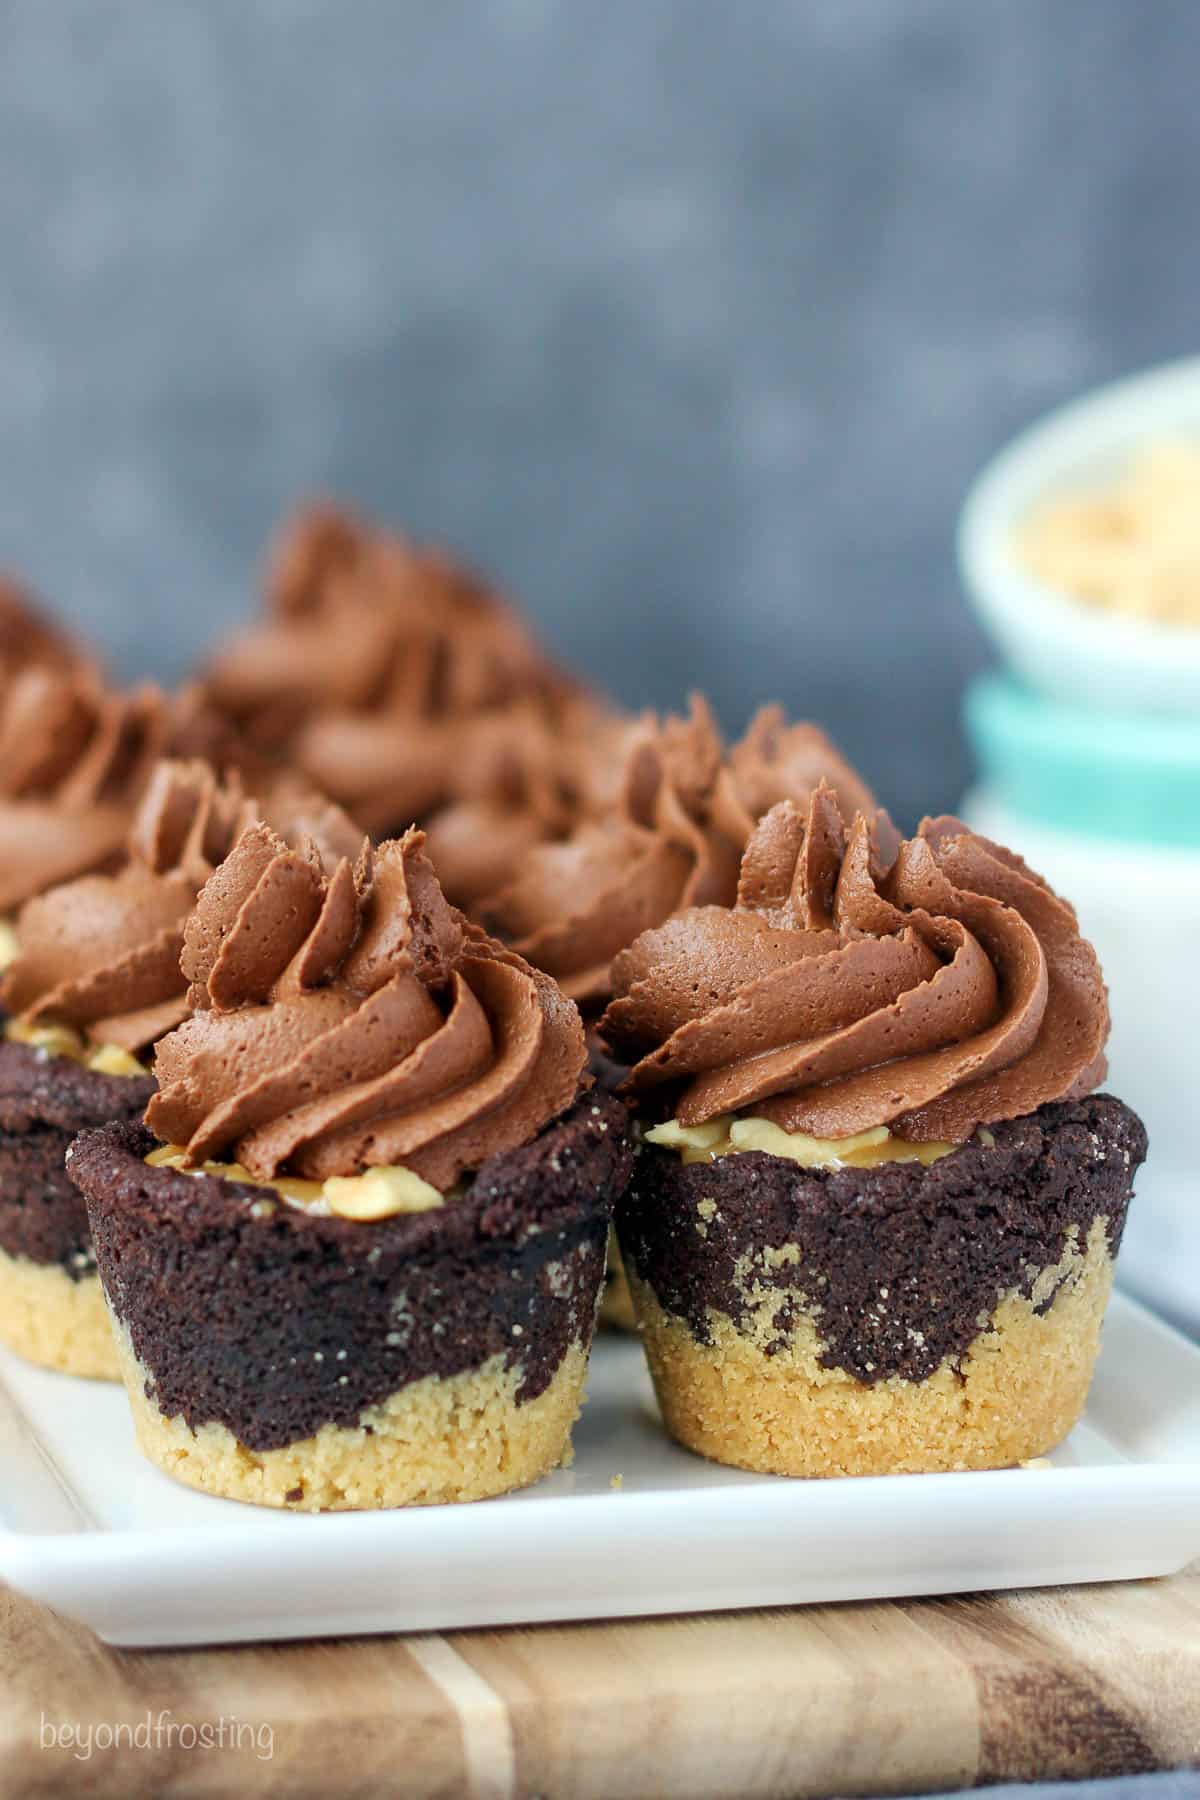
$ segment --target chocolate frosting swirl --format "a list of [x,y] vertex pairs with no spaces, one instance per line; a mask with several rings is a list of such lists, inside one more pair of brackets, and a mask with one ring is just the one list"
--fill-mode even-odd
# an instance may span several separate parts
[[531,961],[548,972],[581,1004],[603,1002],[609,994],[611,960],[643,931],[690,907],[705,905],[731,906],[736,898],[739,856],[759,816],[783,795],[804,803],[820,779],[831,778],[851,805],[874,807],[868,790],[815,725],[787,726],[779,708],[766,708],[756,716],[744,738],[727,753],[707,702],[693,695],[687,718],[644,716],[625,727],[618,785],[609,810],[581,825],[565,843],[538,848],[525,858],[520,875],[480,905],[481,919]]
[[61,668],[83,668],[90,660],[86,652],[46,615],[18,582],[0,572],[0,684],[5,684],[20,670],[35,664]]
[[581,822],[611,809],[606,786],[613,768],[619,777],[629,734],[637,724],[605,710],[585,694],[566,696],[554,708],[528,700],[464,723],[454,755],[448,758],[456,798],[426,821],[427,846],[447,898],[469,913],[512,881],[513,870],[522,867],[529,852],[541,844],[564,841]]
[[108,690],[88,671],[32,666],[19,673],[0,695],[0,912],[8,912],[30,896],[87,871],[115,866],[120,860],[133,809],[155,760],[167,742],[168,708],[163,696],[151,686],[126,695]]
[[134,812],[160,756],[218,755],[223,766],[246,766],[251,757],[227,722],[216,714],[194,687],[169,698],[151,683],[129,692],[107,688],[91,668],[41,663],[24,668],[0,688],[0,913],[10,912],[27,899],[84,873],[115,869],[122,864]]
[[469,926],[444,899],[418,830],[340,863],[330,875],[305,851],[292,851],[264,824],[246,831],[206,885],[186,927],[182,967],[191,984],[194,1016],[160,1043],[156,1062],[160,1086],[146,1121],[161,1138],[185,1145],[191,1162],[231,1156],[261,1179],[286,1171],[316,1179],[353,1174],[371,1165],[403,1164],[443,1190],[495,1153],[527,1143],[576,1098],[586,1059],[580,1016],[546,977]]
[[527,857],[520,875],[479,908],[482,920],[532,962],[555,977],[568,995],[582,1003],[603,998],[608,990],[608,967],[614,955],[646,928],[691,905],[729,901],[735,891],[738,847],[710,818],[710,799],[721,767],[722,742],[706,702],[694,696],[687,719],[671,717],[661,724],[651,715],[637,724],[628,744],[616,806],[605,818],[585,822],[565,843],[545,845]]
[[115,1044],[133,1053],[144,1050],[188,1015],[187,983],[180,970],[185,923],[200,889],[246,827],[264,817],[293,843],[314,844],[328,868],[361,845],[361,834],[339,810],[287,777],[276,780],[263,802],[247,795],[235,773],[222,782],[204,761],[162,761],[155,767],[125,843],[126,865],[115,875],[87,875],[28,900],[17,917],[18,954],[4,973],[0,989],[5,1007],[31,1025],[67,1023],[93,1044]]
[[279,750],[377,836],[406,826],[457,796],[454,777],[464,719],[535,699],[551,710],[570,685],[550,663],[514,609],[448,556],[367,526],[327,504],[307,509],[287,528],[274,555],[268,586],[268,620],[233,639],[211,664],[204,681],[213,700],[259,745]]
[[1074,911],[1017,857],[950,818],[926,819],[913,839],[900,842],[884,815],[857,814],[847,831],[832,790],[821,786],[805,811],[783,801],[760,822],[743,856],[736,908],[695,909],[640,937],[613,965],[614,998],[601,1022],[602,1033],[634,1066],[625,1085],[634,1094],[672,1083],[677,1117],[692,1125],[732,1111],[751,1112],[790,1130],[837,1138],[882,1125],[908,1141],[964,1141],[980,1124],[1027,1115],[1046,1102],[1080,1097],[1103,1080],[1108,1019],[1106,992],[1095,952],[1080,936]]
[[712,811],[726,832],[744,847],[758,821],[782,799],[804,805],[822,781],[831,788],[845,819],[853,818],[859,811],[872,816],[878,806],[870,789],[820,728],[807,720],[788,725],[783,709],[775,704],[758,710],[742,739],[732,746],[717,778]]

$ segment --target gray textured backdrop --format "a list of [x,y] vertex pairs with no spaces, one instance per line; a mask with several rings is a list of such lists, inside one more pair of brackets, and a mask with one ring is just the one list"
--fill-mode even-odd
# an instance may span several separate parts
[[436,8],[337,0],[310,3],[31,0],[4,6],[0,87],[0,553],[103,641],[119,668],[172,675],[248,603],[264,534],[298,492],[324,488],[462,546],[521,594],[554,642],[628,701],[668,703],[699,682],[735,728],[760,696],[777,695],[835,728],[902,815],[954,802],[968,771],[956,721],[961,682],[987,655],[957,595],[949,543],[957,501],[974,468],[1016,426],[1059,398],[1124,368],[1194,348],[1200,299],[1200,9],[1188,0],[751,0],[445,0]]

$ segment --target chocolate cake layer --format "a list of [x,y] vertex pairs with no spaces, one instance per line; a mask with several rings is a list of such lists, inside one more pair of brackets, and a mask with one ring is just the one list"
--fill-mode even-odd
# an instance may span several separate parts
[[0,1038],[0,1132],[21,1132],[32,1126],[53,1126],[72,1134],[92,1126],[140,1117],[157,1087],[153,1078],[102,1074],[68,1057],[48,1055],[35,1047]]
[[323,1424],[354,1425],[363,1411],[425,1376],[451,1376],[480,1367],[498,1353],[522,1372],[519,1403],[543,1393],[572,1343],[590,1341],[609,1220],[632,1163],[627,1116],[618,1102],[590,1095],[528,1145],[485,1162],[466,1194],[437,1209],[371,1224],[314,1216],[280,1203],[260,1217],[267,1189],[144,1163],[155,1142],[141,1127],[125,1125],[84,1133],[73,1146],[69,1172],[86,1197],[99,1268],[112,1309],[128,1330],[134,1352],[153,1378],[157,1408],[194,1426],[216,1421],[254,1451],[278,1448],[314,1434]]
[[32,1047],[0,1039],[0,1250],[40,1263],[60,1265],[72,1279],[80,1279],[94,1270],[85,1205],[63,1166],[66,1151],[79,1129],[140,1117],[154,1089],[153,1079],[105,1075],[88,1069],[66,1057],[49,1057]]
[[[667,1313],[685,1320],[697,1341],[709,1342],[708,1309],[744,1320],[747,1286],[781,1290],[776,1322],[783,1345],[799,1302],[817,1314],[824,1363],[871,1385],[895,1376],[921,1382],[947,1358],[963,1355],[1004,1294],[1030,1296],[1038,1273],[1060,1261],[1072,1226],[1083,1241],[1096,1218],[1105,1218],[1111,1253],[1118,1249],[1136,1170],[1147,1154],[1143,1123],[1120,1100],[1102,1094],[1076,1102],[1047,1104],[1030,1116],[992,1126],[993,1146],[973,1139],[929,1166],[898,1162],[864,1169],[812,1170],[762,1152],[744,1152],[686,1166],[674,1152],[643,1146],[616,1221],[622,1250]],[[789,1245],[799,1254],[781,1264],[775,1255]]]
[[52,1127],[32,1126],[22,1133],[0,1132],[0,1248],[10,1255],[24,1257],[41,1264],[58,1264],[75,1280],[95,1271],[85,1205],[64,1169],[64,1158],[75,1134]]

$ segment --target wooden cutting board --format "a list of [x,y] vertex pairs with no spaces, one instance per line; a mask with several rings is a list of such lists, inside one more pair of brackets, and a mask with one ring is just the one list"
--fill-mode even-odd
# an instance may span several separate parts
[[594,1799],[900,1793],[1005,1780],[1109,1775],[1200,1762],[1200,1564],[1169,1580],[899,1603],[881,1602],[671,1619],[192,1651],[116,1651],[86,1630],[0,1588],[0,1795],[22,1795],[386,1795]]

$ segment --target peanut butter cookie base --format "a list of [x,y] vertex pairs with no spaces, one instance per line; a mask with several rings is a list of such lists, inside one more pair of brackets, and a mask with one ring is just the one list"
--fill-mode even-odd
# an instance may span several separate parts
[[44,1264],[0,1250],[0,1341],[30,1362],[70,1375],[116,1381],[120,1374],[110,1318],[98,1275],[94,1271],[75,1280],[56,1263]]
[[784,1347],[767,1356],[765,1346],[779,1341],[773,1319],[781,1298],[778,1288],[745,1294],[751,1305],[741,1332],[725,1314],[709,1311],[710,1344],[698,1342],[685,1322],[664,1312],[648,1285],[631,1272],[631,1286],[662,1414],[669,1431],[681,1443],[711,1460],[761,1472],[808,1478],[1007,1467],[1049,1451],[1071,1431],[1085,1405],[1113,1274],[1105,1220],[1096,1219],[1083,1246],[1073,1232],[1060,1263],[1040,1272],[1029,1299],[1013,1293],[1001,1301],[957,1364],[948,1359],[922,1382],[893,1377],[869,1386],[841,1369],[822,1366],[818,1325],[810,1310],[800,1313]]
[[181,1417],[166,1418],[146,1394],[147,1373],[134,1354],[127,1332],[119,1324],[115,1336],[140,1450],[151,1462],[180,1482],[213,1495],[303,1512],[374,1509],[480,1500],[531,1484],[557,1466],[569,1455],[571,1428],[579,1412],[588,1355],[578,1343],[571,1345],[546,1389],[530,1402],[515,1402],[523,1374],[496,1355],[479,1369],[450,1377],[428,1376],[405,1386],[382,1404],[366,1410],[358,1427],[324,1425],[312,1436],[278,1449],[251,1451],[224,1426],[213,1422],[192,1430]]
[[610,1230],[606,1273],[600,1301],[599,1318],[604,1325],[629,1332],[637,1331],[636,1316],[628,1281],[615,1233]]

